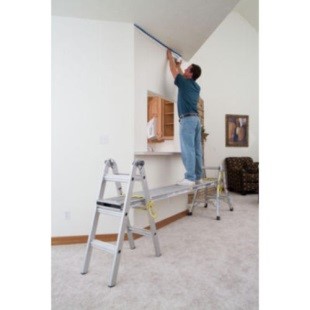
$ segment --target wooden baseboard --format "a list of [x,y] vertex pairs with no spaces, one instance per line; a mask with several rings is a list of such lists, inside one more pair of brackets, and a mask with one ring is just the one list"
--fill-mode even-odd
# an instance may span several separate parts
[[[89,236],[85,235],[79,235],[78,236],[74,236],[52,237],[51,240],[51,245],[68,245],[73,244],[86,243]],[[172,216],[156,223],[157,230],[158,229],[159,229],[186,216],[187,216],[188,212],[187,210]],[[96,239],[107,242],[111,242],[116,241],[117,237],[117,234],[98,234],[100,235],[96,235]],[[134,239],[140,238],[142,236],[140,235],[134,234]],[[125,236],[125,240],[127,240],[127,236]],[[150,227],[146,227],[147,230]]]

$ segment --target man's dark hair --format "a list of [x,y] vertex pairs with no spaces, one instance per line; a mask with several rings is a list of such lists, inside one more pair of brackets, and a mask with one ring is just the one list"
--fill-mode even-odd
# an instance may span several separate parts
[[194,64],[192,64],[191,67],[192,79],[196,81],[200,76],[201,74],[201,69],[198,65]]

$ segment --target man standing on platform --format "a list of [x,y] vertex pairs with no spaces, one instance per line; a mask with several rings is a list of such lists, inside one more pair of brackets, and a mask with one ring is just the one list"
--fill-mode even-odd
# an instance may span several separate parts
[[183,180],[177,183],[179,185],[188,186],[192,186],[196,183],[201,183],[202,173],[202,157],[201,134],[201,124],[199,119],[197,106],[200,92],[200,86],[195,82],[201,76],[201,69],[197,64],[192,64],[182,72],[181,67],[181,62],[178,62],[173,58],[171,50],[167,50],[167,57],[171,73],[174,79],[174,83],[178,88],[178,96],[177,103],[180,126],[180,140],[182,160],[186,171]]

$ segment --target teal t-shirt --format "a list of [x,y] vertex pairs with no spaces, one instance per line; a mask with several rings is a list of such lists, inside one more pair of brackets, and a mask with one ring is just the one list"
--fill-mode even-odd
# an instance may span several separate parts
[[200,86],[192,79],[186,79],[183,75],[179,74],[178,74],[175,79],[174,83],[178,88],[178,100],[177,98],[178,113],[179,117],[184,114],[191,113],[197,113],[198,115],[197,105],[199,98],[200,90]]

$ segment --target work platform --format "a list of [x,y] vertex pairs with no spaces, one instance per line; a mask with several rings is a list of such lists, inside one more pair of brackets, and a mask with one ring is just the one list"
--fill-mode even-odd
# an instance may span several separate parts
[[[217,181],[204,181],[203,183],[195,185],[191,187],[185,186],[181,186],[176,184],[168,186],[151,189],[149,190],[150,198],[153,201],[163,200],[169,198],[197,191],[198,190],[210,187],[217,187]],[[98,205],[103,206],[117,208],[122,209],[124,204],[125,198],[124,196],[118,196],[109,198],[102,200],[98,200],[97,203]],[[142,190],[133,194],[130,203],[131,208],[139,207],[146,204],[145,198],[140,197],[145,194]]]
[[[129,245],[131,249],[135,248],[133,233],[149,237],[153,240],[156,257],[161,255],[158,235],[152,209],[154,201],[162,200],[184,194],[190,193],[194,193],[194,198],[189,209],[190,216],[195,205],[195,198],[198,192],[205,189],[211,188],[215,189],[216,195],[213,197],[217,211],[217,219],[219,220],[220,199],[219,190],[219,179],[206,180],[199,184],[191,186],[181,186],[176,184],[153,189],[149,190],[143,160],[134,161],[131,168],[131,173],[127,174],[119,174],[117,165],[114,160],[110,159],[105,161],[105,166],[99,196],[97,200],[96,207],[91,230],[88,238],[84,263],[81,273],[85,275],[88,271],[93,247],[94,248],[107,252],[113,255],[113,262],[111,274],[108,286],[112,287],[116,285],[116,282],[125,234],[127,234]],[[117,237],[116,244],[104,242],[96,238],[96,232],[100,215],[114,216],[120,218],[120,224]],[[129,212],[131,208],[140,208],[145,209],[149,222],[149,228],[137,227],[132,226],[129,219]],[[111,182],[115,184],[117,193],[117,197],[105,198],[105,191],[107,182]],[[140,182],[143,190],[138,192],[133,192],[134,182]],[[123,192],[122,184],[127,182],[126,192]]]

